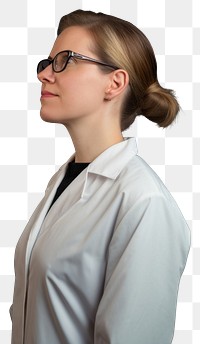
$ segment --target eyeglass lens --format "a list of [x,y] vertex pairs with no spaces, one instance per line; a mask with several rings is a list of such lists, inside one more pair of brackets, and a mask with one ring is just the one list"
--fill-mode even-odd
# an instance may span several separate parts
[[62,52],[58,53],[52,61],[48,59],[45,59],[39,62],[37,69],[37,73],[39,73],[43,71],[46,68],[52,63],[53,63],[53,70],[57,72],[61,71],[65,68],[70,56],[69,57],[69,52],[65,51],[66,52]]
[[59,72],[59,71],[63,70],[66,66],[67,63],[69,59],[69,52],[65,51],[67,52],[62,52],[57,54],[54,60],[53,65],[54,70]]
[[40,73],[41,72],[50,65],[52,61],[51,61],[47,59],[40,61],[37,67],[37,73]]

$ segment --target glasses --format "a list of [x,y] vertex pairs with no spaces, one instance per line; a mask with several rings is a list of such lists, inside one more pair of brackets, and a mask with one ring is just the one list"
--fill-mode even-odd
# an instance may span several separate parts
[[48,59],[41,60],[38,64],[37,69],[37,75],[50,65],[52,64],[52,68],[55,73],[59,73],[63,71],[65,69],[71,58],[79,59],[83,61],[87,61],[91,62],[96,63],[103,66],[108,67],[115,70],[119,68],[116,66],[105,63],[89,57],[69,50],[59,52],[53,59],[48,58]]

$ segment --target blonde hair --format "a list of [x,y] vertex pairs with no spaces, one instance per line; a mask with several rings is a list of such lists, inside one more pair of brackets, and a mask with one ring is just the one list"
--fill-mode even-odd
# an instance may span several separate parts
[[58,35],[66,28],[72,26],[82,26],[88,30],[92,36],[95,43],[95,52],[100,59],[108,64],[115,65],[127,71],[129,78],[129,90],[123,105],[121,117],[121,131],[126,130],[134,121],[136,116],[143,115],[148,119],[156,123],[161,127],[167,127],[173,122],[180,108],[173,91],[162,87],[159,83],[157,77],[157,65],[155,55],[152,47],[146,36],[135,26],[129,22],[113,16],[100,13],[96,13],[89,11],[77,10],[62,17],[60,21],[57,33]]

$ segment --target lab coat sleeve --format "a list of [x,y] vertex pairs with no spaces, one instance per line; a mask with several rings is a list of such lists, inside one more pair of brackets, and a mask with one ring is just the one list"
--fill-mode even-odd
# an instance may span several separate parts
[[116,229],[110,244],[104,292],[96,316],[94,344],[168,344],[172,342],[174,332],[177,298],[180,279],[186,263],[190,244],[190,236],[188,227],[173,199],[155,196],[144,200],[129,210],[118,225]]

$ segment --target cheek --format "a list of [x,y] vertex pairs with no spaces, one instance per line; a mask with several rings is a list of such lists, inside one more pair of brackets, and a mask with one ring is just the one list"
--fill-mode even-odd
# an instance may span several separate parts
[[83,79],[73,80],[73,82],[66,84],[64,88],[62,86],[62,94],[61,98],[63,106],[68,114],[71,110],[74,114],[74,112],[82,112],[88,114],[88,111],[94,111],[96,107],[100,105],[103,99],[103,93],[98,81],[87,77]]

